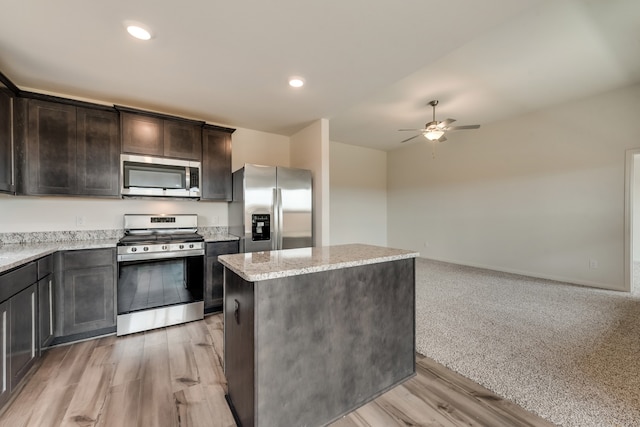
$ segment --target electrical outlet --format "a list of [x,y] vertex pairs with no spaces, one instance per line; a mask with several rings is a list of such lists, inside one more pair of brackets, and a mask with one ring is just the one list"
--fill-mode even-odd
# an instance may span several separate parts
[[211,222],[212,220],[212,225],[218,225],[219,223],[219,216],[213,216]]
[[597,269],[599,265],[597,260],[593,259],[590,259],[589,262],[589,268],[593,269]]
[[429,242],[425,241],[424,243],[424,247],[429,247]]
[[83,216],[76,216],[76,226],[80,227],[85,225],[85,217]]

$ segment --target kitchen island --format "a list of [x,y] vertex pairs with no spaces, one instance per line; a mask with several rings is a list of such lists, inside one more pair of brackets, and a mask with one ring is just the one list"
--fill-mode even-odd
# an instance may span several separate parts
[[224,266],[224,325],[225,373],[228,383],[228,399],[242,426],[315,426],[326,425],[406,380],[415,374],[415,258],[419,253],[369,245],[353,244],[347,245],[262,252],[220,256],[219,260]]

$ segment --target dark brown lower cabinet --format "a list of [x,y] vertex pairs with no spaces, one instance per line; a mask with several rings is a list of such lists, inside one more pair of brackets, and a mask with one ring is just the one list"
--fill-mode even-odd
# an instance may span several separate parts
[[0,274],[0,329],[0,408],[8,401],[11,394],[17,390],[21,381],[35,362],[39,354],[38,329],[38,322],[39,318],[38,305],[37,262],[31,262],[7,272]]
[[9,322],[10,316],[9,307],[10,309],[9,301],[6,301],[0,304],[0,407],[3,407],[5,403],[9,400],[10,396],[9,347]]
[[10,356],[11,390],[15,388],[28,371],[35,361],[39,352],[37,338],[37,306],[38,302],[37,295],[37,284],[34,284],[15,295],[9,300],[10,304],[10,319],[9,323],[10,337]]
[[210,313],[222,310],[223,302],[223,267],[217,258],[219,255],[239,253],[239,245],[238,241],[222,241],[220,242],[208,242],[206,245],[205,290],[204,295],[205,313]]
[[55,288],[56,336],[78,339],[114,332],[116,323],[115,308],[116,265],[115,260],[115,248],[107,248],[58,252],[56,255],[59,275]]

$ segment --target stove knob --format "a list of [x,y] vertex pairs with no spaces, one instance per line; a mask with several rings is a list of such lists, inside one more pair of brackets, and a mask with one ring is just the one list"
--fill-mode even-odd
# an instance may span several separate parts
[[131,252],[137,252],[137,248],[136,247],[132,247],[134,248],[131,248]]
[[184,245],[182,244],[180,244],[179,247],[179,249],[184,249]]
[[194,248],[194,244],[190,244],[189,247],[190,248]]
[[162,250],[168,250],[168,246],[167,245],[163,245],[162,248]]
[[149,248],[145,246],[144,248],[143,246],[143,251],[148,251],[149,249]]

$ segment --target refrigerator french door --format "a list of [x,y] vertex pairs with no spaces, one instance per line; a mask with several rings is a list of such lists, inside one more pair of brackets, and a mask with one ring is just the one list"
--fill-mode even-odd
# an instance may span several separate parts
[[230,233],[240,237],[240,252],[251,252],[308,247],[313,246],[312,201],[312,182],[310,170],[245,164],[245,166],[233,173],[233,200],[229,205],[229,221]]

